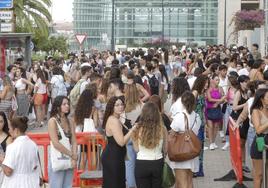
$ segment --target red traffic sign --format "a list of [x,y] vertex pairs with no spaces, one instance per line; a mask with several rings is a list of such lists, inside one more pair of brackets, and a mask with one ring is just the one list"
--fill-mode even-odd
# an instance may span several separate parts
[[75,36],[77,40],[80,45],[83,43],[86,38],[87,35],[85,34],[76,34]]

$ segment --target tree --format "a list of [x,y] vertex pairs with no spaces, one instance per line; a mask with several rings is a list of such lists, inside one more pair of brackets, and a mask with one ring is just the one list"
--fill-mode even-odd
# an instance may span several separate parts
[[16,32],[24,32],[39,33],[44,36],[48,36],[49,30],[49,23],[51,22],[52,18],[52,17],[48,9],[51,5],[52,4],[51,0],[15,0],[14,3],[14,9]]
[[67,53],[68,48],[67,39],[63,36],[57,36],[59,37],[51,36],[53,37],[46,38],[42,36],[38,36],[33,39],[33,41],[35,45],[35,49],[36,51],[40,50],[45,51],[48,53],[50,52],[51,54],[52,52],[53,56],[56,51],[63,53]]

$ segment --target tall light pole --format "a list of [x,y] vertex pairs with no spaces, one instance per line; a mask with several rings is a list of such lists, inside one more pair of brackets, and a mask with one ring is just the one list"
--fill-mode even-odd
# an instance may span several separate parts
[[227,21],[227,17],[226,12],[227,14],[227,8],[226,3],[227,5],[227,0],[224,0],[224,46],[226,47],[227,46],[226,35]]
[[164,0],[162,0],[162,34],[161,39],[162,37],[161,41],[162,45],[163,48],[164,38]]
[[115,19],[115,10],[114,6],[115,4],[115,0],[112,0],[112,23],[111,30],[112,28],[111,35],[111,51],[114,52],[115,50],[115,33],[114,29]]
[[267,53],[268,49],[268,11],[267,13],[268,9],[268,0],[264,0],[263,3],[264,10],[265,16],[264,31],[265,43],[264,47],[265,51],[264,52],[266,56],[268,52]]

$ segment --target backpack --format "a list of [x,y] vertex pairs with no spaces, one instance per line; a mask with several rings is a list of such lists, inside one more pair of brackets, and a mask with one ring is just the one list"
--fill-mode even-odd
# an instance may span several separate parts
[[148,81],[149,79],[149,83],[151,94],[151,95],[155,95],[153,94],[158,95],[159,93],[159,82],[157,78],[156,78],[154,74],[151,78],[147,75]]
[[80,92],[81,84],[86,80],[84,79],[80,79],[75,85],[71,91],[69,96],[70,100],[70,103],[72,107],[75,107],[77,103],[80,96]]

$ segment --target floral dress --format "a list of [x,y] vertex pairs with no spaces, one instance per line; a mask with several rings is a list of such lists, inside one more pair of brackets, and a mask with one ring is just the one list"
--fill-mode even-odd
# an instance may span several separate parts
[[205,118],[204,114],[205,104],[205,97],[201,95],[198,95],[196,106],[196,108],[195,112],[199,115],[201,120],[201,124],[198,133],[198,138],[201,140],[202,144],[202,148],[201,152],[199,156],[199,170],[196,174],[196,176],[204,176],[203,167],[203,159],[204,149],[203,151],[204,146],[205,134],[204,136],[205,126]]

